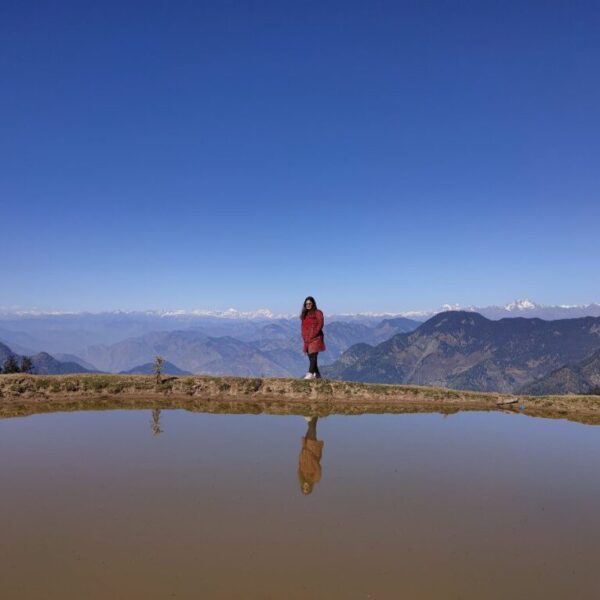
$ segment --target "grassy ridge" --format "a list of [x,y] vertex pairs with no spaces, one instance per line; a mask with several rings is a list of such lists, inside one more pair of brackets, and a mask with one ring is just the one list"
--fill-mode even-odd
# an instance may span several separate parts
[[514,410],[533,415],[568,418],[591,423],[600,422],[600,396],[519,396],[476,392],[421,386],[374,384],[329,380],[311,380],[280,378],[259,378],[200,376],[174,377],[165,375],[159,384],[153,376],[139,375],[84,374],[51,376],[39,376],[20,374],[0,375],[0,416],[12,416],[18,407],[26,414],[55,410],[64,410],[76,406],[78,410],[106,406],[113,408],[151,406],[186,408],[198,410],[212,410],[218,402],[228,409],[222,412],[275,412],[282,409],[286,415],[297,410],[302,415],[309,407],[312,412],[350,414],[365,412],[420,412],[426,410],[442,412],[454,412],[458,410]]

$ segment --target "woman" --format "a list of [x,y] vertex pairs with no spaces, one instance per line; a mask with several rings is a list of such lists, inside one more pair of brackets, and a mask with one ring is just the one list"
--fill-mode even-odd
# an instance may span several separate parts
[[309,370],[304,377],[304,379],[320,379],[321,375],[318,368],[317,361],[318,353],[326,350],[322,328],[324,323],[324,317],[322,311],[318,309],[314,298],[310,296],[305,299],[300,316],[301,322],[301,332],[304,343],[303,352],[308,354],[309,360]]

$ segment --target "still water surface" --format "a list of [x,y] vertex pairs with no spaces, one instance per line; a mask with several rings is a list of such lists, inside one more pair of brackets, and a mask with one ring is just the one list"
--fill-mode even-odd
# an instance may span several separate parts
[[162,410],[61,413],[0,421],[0,598],[87,599],[221,598],[266,599],[535,599],[600,599],[600,427],[498,413],[332,416],[309,422],[298,416],[214,415]]

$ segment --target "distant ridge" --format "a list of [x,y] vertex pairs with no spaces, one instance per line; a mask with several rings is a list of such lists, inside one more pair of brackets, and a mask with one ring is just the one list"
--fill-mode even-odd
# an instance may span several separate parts
[[[63,362],[58,360],[46,352],[40,352],[30,356],[33,365],[32,374],[49,375],[87,373],[92,373],[97,371],[86,368],[75,362]],[[20,366],[23,356],[14,352],[6,345],[0,342],[0,370],[3,367],[4,363],[12,355]]]
[[600,349],[588,357],[578,363],[563,366],[553,371],[547,375],[521,388],[520,393],[534,395],[563,394],[577,394],[600,393]]
[[[192,373],[181,369],[169,361],[165,361],[162,366],[161,371],[164,374],[181,376],[188,375],[192,375]],[[150,362],[143,364],[126,371],[122,371],[121,374],[151,374],[155,373],[154,363]]]
[[[600,303],[572,305],[563,304],[555,305],[543,305],[527,299],[517,299],[502,305],[475,306],[473,305],[464,307],[458,304],[445,304],[436,309],[420,309],[393,311],[374,311],[338,313],[333,312],[326,314],[330,320],[350,320],[394,318],[403,317],[422,321],[442,312],[453,310],[475,312],[494,320],[506,317],[525,316],[553,320],[563,318],[577,318],[585,316],[600,316]],[[197,319],[258,320],[287,320],[297,318],[297,312],[276,312],[268,308],[244,311],[234,308],[222,309],[178,309],[120,310],[94,312],[84,311],[69,311],[34,309],[0,307],[0,318],[16,318],[57,317],[67,318],[99,316],[129,318],[154,318],[178,320]]]
[[355,345],[346,350],[336,362],[321,369],[323,376],[335,379],[365,382],[428,385],[479,391],[513,392],[567,363],[578,362],[600,348],[600,318],[589,317],[548,321],[536,318],[507,318],[493,321],[475,312],[461,311],[448,311],[434,316],[412,332],[399,334],[375,346],[364,344]]

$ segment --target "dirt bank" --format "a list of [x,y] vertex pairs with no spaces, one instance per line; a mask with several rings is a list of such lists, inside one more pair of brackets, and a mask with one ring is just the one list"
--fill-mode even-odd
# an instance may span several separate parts
[[159,385],[151,375],[106,375],[84,374],[56,376],[12,375],[0,375],[0,418],[22,416],[45,412],[112,409],[177,408],[200,412],[293,414],[314,415],[342,414],[433,412],[449,414],[461,410],[502,410],[552,418],[562,418],[590,424],[600,424],[600,396],[520,396],[474,392],[419,386],[372,384],[327,380],[310,381],[301,379],[222,377],[207,376],[165,377]]

